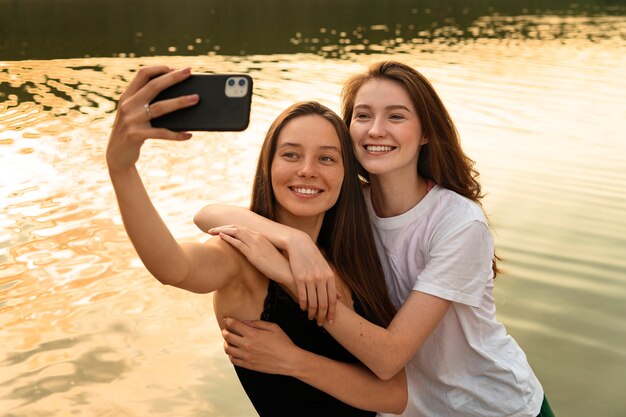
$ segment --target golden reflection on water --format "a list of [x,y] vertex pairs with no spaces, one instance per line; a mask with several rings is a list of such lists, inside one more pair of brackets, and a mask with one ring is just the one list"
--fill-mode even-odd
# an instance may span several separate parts
[[[256,82],[250,129],[241,133],[198,133],[186,143],[149,142],[138,165],[159,212],[180,240],[200,240],[206,238],[192,225],[192,215],[210,201],[246,205],[257,155],[264,132],[278,112],[296,100],[316,99],[336,109],[342,81],[376,59],[399,59],[419,68],[436,85],[458,125],[468,152],[477,161],[487,195],[485,204],[496,230],[496,242],[509,274],[497,282],[499,315],[527,353],[558,414],[622,416],[624,409],[619,401],[626,364],[626,200],[622,185],[626,179],[626,116],[624,109],[626,59],[620,37],[593,42],[575,37],[567,41],[533,40],[509,42],[487,39],[451,47],[402,42],[386,55],[344,55],[341,60],[306,54],[238,57],[194,57],[86,59],[0,63],[0,83],[11,91],[0,107],[0,329],[4,345],[0,352],[0,408],[12,416],[42,416],[56,413],[107,416],[185,415],[234,416],[254,415],[222,351],[222,341],[213,316],[210,296],[199,296],[159,285],[142,266],[123,231],[103,157],[117,99],[138,66],[164,62],[173,67],[191,66],[195,71],[249,72]],[[589,404],[579,404],[575,394],[592,391]],[[604,21],[624,31],[624,20]],[[578,366],[586,361],[595,363],[593,372]],[[602,380],[602,393],[592,388]]]

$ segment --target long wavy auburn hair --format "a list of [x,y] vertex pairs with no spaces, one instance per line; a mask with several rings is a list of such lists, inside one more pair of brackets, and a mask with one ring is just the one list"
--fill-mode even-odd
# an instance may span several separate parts
[[366,318],[374,323],[387,327],[395,314],[395,310],[389,298],[383,272],[377,252],[367,211],[357,172],[357,163],[353,150],[349,132],[340,117],[330,109],[314,101],[307,101],[294,104],[282,112],[271,125],[264,140],[258,162],[253,186],[250,210],[273,221],[277,220],[277,202],[272,188],[271,167],[276,151],[279,136],[283,128],[290,122],[302,116],[315,115],[331,123],[335,129],[340,140],[344,172],[344,177],[338,199],[334,206],[325,213],[317,244],[326,254],[327,258],[362,304]]
[[[344,121],[349,128],[352,120],[354,105],[358,91],[365,83],[373,79],[385,79],[400,84],[409,95],[418,115],[424,136],[429,140],[421,148],[416,169],[420,176],[480,204],[483,197],[478,179],[479,173],[474,167],[475,162],[466,155],[462,149],[458,132],[444,104],[429,81],[420,73],[410,66],[394,61],[383,61],[371,65],[365,73],[353,76],[344,85],[342,92],[342,111]],[[360,176],[369,182],[369,174],[359,163],[358,168]],[[498,257],[494,256],[492,266],[495,277],[499,271],[497,264]]]

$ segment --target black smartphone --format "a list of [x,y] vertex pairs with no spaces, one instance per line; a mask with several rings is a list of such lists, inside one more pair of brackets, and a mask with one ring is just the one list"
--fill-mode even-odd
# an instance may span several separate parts
[[150,124],[154,127],[165,128],[176,131],[241,131],[246,129],[249,123],[253,83],[251,77],[245,74],[192,74],[187,79],[164,90],[154,98],[153,102],[197,93],[201,98],[198,104],[152,119]]

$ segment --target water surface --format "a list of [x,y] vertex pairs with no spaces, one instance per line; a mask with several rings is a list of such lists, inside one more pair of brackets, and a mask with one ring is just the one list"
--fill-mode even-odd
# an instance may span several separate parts
[[210,202],[246,205],[261,140],[272,119],[293,101],[315,99],[337,110],[341,82],[373,61],[396,58],[420,69],[438,89],[458,125],[466,151],[476,160],[486,194],[485,207],[494,226],[497,247],[507,273],[497,280],[498,315],[527,354],[559,416],[625,416],[626,363],[626,176],[625,47],[626,18],[609,13],[592,16],[557,14],[475,16],[461,31],[476,34],[476,38],[454,37],[454,26],[420,35],[417,31],[370,42],[358,33],[385,31],[385,27],[370,25],[337,41],[296,53],[214,54],[141,57],[90,57],[0,62],[0,275],[0,408],[9,416],[89,415],[94,416],[248,416],[255,415],[222,351],[222,341],[215,322],[210,295],[197,295],[160,285],[142,266],[124,232],[103,159],[117,98],[140,65],[164,63],[174,67],[190,66],[197,72],[247,72],[255,78],[255,91],[250,128],[243,133],[198,133],[186,143],[148,142],[138,165],[152,199],[175,236],[183,242],[206,239],[192,224],[193,213]]

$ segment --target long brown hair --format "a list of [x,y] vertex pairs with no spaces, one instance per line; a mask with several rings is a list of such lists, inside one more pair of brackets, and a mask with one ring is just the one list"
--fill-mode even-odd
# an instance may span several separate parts
[[337,132],[340,141],[344,172],[344,177],[337,203],[325,213],[317,242],[318,246],[325,251],[329,261],[361,302],[367,319],[386,328],[395,314],[395,310],[389,298],[382,269],[374,241],[368,214],[357,173],[357,164],[348,130],[341,118],[330,109],[314,101],[307,101],[294,104],[281,113],[269,128],[262,146],[253,186],[250,210],[271,220],[277,221],[276,208],[277,202],[271,184],[271,167],[275,155],[279,135],[286,124],[299,117],[310,115],[317,115],[331,123]]
[[[462,149],[458,132],[444,104],[429,81],[421,73],[409,66],[395,61],[383,61],[370,66],[366,72],[352,77],[345,83],[342,92],[342,109],[344,121],[349,128],[351,123],[356,96],[360,88],[368,81],[375,79],[384,79],[393,81],[402,86],[409,95],[419,118],[424,136],[429,141],[421,147],[417,167],[418,175],[480,204],[483,196],[478,178],[480,173],[474,168],[475,162],[466,155]],[[369,175],[359,163],[359,175],[369,181]],[[494,278],[499,270],[497,266],[498,257],[494,255],[493,264]]]

